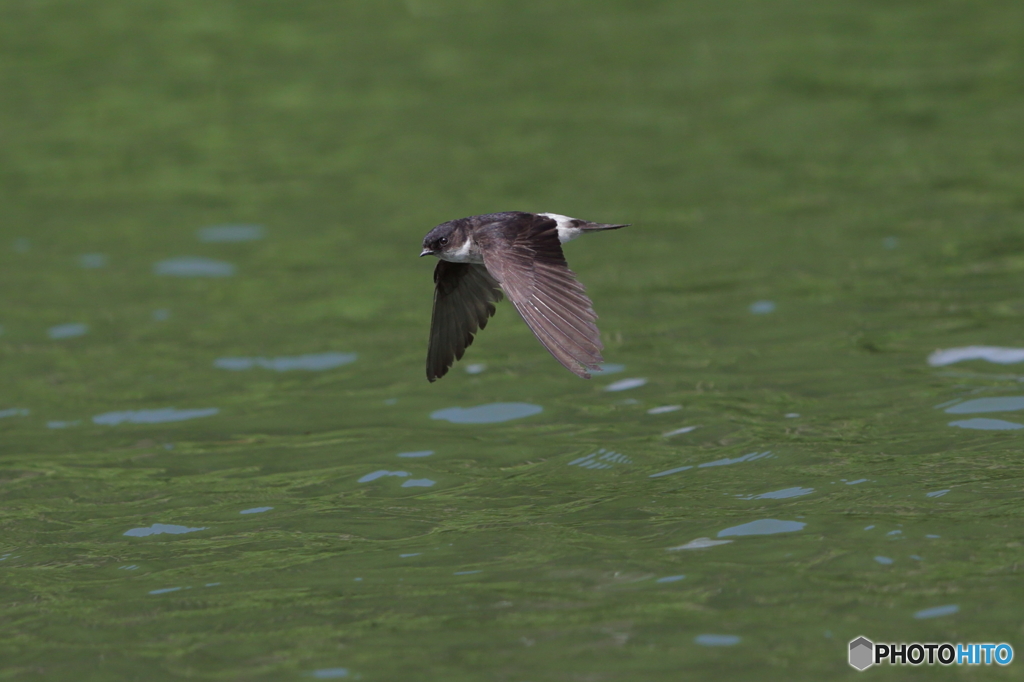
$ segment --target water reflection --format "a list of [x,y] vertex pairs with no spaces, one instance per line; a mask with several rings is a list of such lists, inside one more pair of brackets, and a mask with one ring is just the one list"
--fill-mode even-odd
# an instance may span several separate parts
[[122,535],[133,537],[143,537],[151,535],[166,534],[181,534],[195,532],[208,529],[205,527],[199,527],[193,528],[184,526],[169,524],[162,524],[156,523],[149,527],[134,528],[127,531]]
[[740,636],[731,635],[709,634],[703,634],[698,636],[694,639],[695,643],[705,646],[732,646],[738,644],[741,640]]
[[626,365],[617,363],[602,363],[600,364],[602,374],[606,375],[609,374],[622,372],[626,369]]
[[697,426],[687,426],[670,431],[661,435],[664,437],[670,437],[687,433],[691,432],[697,428]]
[[469,408],[454,407],[436,411],[430,414],[431,419],[448,421],[452,423],[463,424],[497,423],[530,416],[537,414],[544,410],[541,406],[525,403],[515,402],[511,403],[492,403]]
[[891,565],[895,562],[893,559],[883,556],[875,556],[874,559],[877,562],[884,565]]
[[767,300],[762,300],[754,303],[749,306],[749,311],[753,314],[768,314],[772,312],[776,309],[776,305],[773,301]]
[[705,537],[701,537],[693,540],[683,545],[667,548],[667,551],[692,550],[709,548],[720,545],[728,544],[734,542],[731,540],[715,540]]
[[480,374],[486,370],[487,366],[485,363],[472,363],[464,366],[464,370],[469,374],[473,375]]
[[363,483],[372,481],[379,478],[392,476],[401,477],[407,477],[411,475],[409,472],[401,471],[379,470],[363,476],[356,482]]
[[647,410],[647,413],[653,415],[667,413],[675,411],[682,409],[682,405],[669,405],[665,406],[661,406],[653,408]]
[[181,587],[172,587],[170,588],[166,588],[151,590],[148,594],[152,595],[156,595],[174,592],[184,589]]
[[627,390],[643,386],[647,383],[647,378],[628,378],[613,382],[605,387],[604,390],[610,392],[615,392]]
[[89,329],[88,325],[80,323],[67,323],[50,327],[47,332],[50,339],[60,339],[71,338],[85,335]]
[[252,514],[261,513],[269,511],[273,509],[273,507],[266,506],[268,507],[260,507],[243,510],[238,513],[242,514]]
[[436,484],[436,481],[429,479],[411,479],[402,483],[401,487],[405,488],[410,487],[430,487]]
[[655,581],[657,583],[667,583],[676,582],[685,579],[686,575],[675,575],[673,576],[668,576],[660,578]]
[[967,429],[984,430],[1015,430],[1024,428],[1024,425],[997,419],[981,418],[973,418],[973,419],[953,421],[948,425]]
[[600,449],[596,452],[576,459],[568,463],[568,466],[578,466],[589,469],[605,469],[610,468],[616,464],[625,464],[632,463],[632,460],[620,453]]
[[926,493],[926,497],[932,498],[939,497],[943,496],[949,492],[950,492],[950,488],[942,490]]
[[30,410],[21,408],[12,408],[10,409],[0,410],[0,418],[4,418],[18,416],[27,416],[30,414]]
[[87,269],[93,269],[102,268],[106,266],[108,262],[108,258],[105,254],[97,253],[91,253],[89,254],[84,254],[78,257],[78,263],[80,267]]
[[667,470],[653,474],[649,475],[649,478],[654,478],[661,477],[684,471],[688,470],[693,468],[693,465],[686,465]]
[[31,249],[31,243],[28,239],[24,238],[19,238],[14,240],[13,245],[15,252],[23,254],[29,252]]
[[483,571],[479,570],[470,570],[466,571],[458,571],[453,573],[453,575],[459,576],[463,575],[467,575],[480,573]]
[[217,415],[220,409],[216,408],[181,410],[173,408],[112,412],[96,415],[91,419],[95,424],[106,425],[117,425],[122,423],[143,424],[174,422]]
[[736,496],[746,500],[763,499],[783,499],[806,495],[814,492],[813,488],[793,487],[764,493],[757,495],[744,496],[738,495]]
[[765,451],[761,452],[754,452],[735,458],[726,458],[697,465],[701,468],[716,466],[722,466],[751,461],[755,461],[761,459],[771,457],[771,451]]
[[928,364],[932,366],[943,366],[962,361],[973,360],[984,360],[998,364],[1011,364],[1024,362],[1024,348],[1017,348],[982,346],[969,346],[935,351],[928,358]]
[[355,353],[326,352],[328,353],[308,354],[297,356],[286,356],[273,358],[253,357],[229,357],[216,359],[213,364],[217,368],[235,371],[243,371],[257,366],[281,372],[297,370],[316,371],[323,371],[354,362],[359,356]]
[[156,309],[151,314],[151,319],[154,321],[167,321],[170,317],[170,311],[167,309]]
[[426,457],[435,453],[431,450],[427,450],[425,451],[418,451],[406,452],[398,453],[397,457],[404,458],[417,458]]
[[919,611],[914,614],[914,618],[919,619],[926,619],[951,615],[955,614],[959,612],[959,605],[943,605],[924,609]]
[[265,230],[263,226],[250,224],[228,224],[202,228],[197,231],[197,238],[202,242],[213,243],[253,241],[263,239],[265,235]]
[[235,266],[230,263],[202,257],[179,257],[164,260],[154,264],[153,269],[154,274],[167,276],[188,277],[228,277],[235,274]]
[[315,678],[320,679],[331,679],[347,677],[349,673],[348,669],[344,668],[328,668],[326,669],[321,669],[313,671],[310,675]]
[[77,420],[67,421],[53,420],[47,422],[47,428],[52,429],[60,429],[69,428],[80,425],[81,421]]
[[1024,396],[1007,396],[1003,397],[982,398],[970,400],[950,406],[945,409],[945,413],[960,414],[1024,410]]
[[761,535],[766,535],[799,531],[805,527],[806,523],[794,521],[785,521],[774,519],[762,519],[722,530],[716,535],[719,537]]

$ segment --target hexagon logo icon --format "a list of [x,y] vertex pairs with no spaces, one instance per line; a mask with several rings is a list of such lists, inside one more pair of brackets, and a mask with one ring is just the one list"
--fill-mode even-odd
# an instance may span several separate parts
[[874,644],[862,635],[849,643],[849,664],[858,670],[862,671],[873,665],[873,654]]

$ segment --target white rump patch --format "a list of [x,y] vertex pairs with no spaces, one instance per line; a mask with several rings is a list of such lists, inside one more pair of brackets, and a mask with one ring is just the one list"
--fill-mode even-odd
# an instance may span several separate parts
[[582,234],[583,230],[578,227],[573,227],[571,223],[576,219],[563,215],[551,213],[541,213],[537,215],[548,217],[556,221],[557,225],[557,230],[560,243],[565,243],[577,238]]

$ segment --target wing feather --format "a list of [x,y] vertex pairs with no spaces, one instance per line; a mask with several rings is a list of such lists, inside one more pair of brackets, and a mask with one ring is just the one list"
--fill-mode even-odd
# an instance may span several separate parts
[[435,290],[426,368],[427,378],[432,382],[445,375],[456,359],[462,358],[467,347],[472,344],[476,332],[486,326],[488,320],[495,312],[495,304],[502,299],[502,293],[498,283],[482,265],[467,263],[456,263],[440,260],[434,271]]

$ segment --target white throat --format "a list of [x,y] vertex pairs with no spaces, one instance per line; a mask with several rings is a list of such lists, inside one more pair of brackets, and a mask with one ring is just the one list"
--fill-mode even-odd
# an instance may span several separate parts
[[483,263],[482,253],[480,253],[471,237],[469,237],[462,246],[455,250],[446,251],[439,254],[439,257],[449,262],[470,263]]
[[537,215],[548,217],[556,221],[557,227],[557,231],[560,243],[565,243],[577,238],[582,234],[583,230],[571,224],[577,219],[562,215],[553,213],[541,213]]

